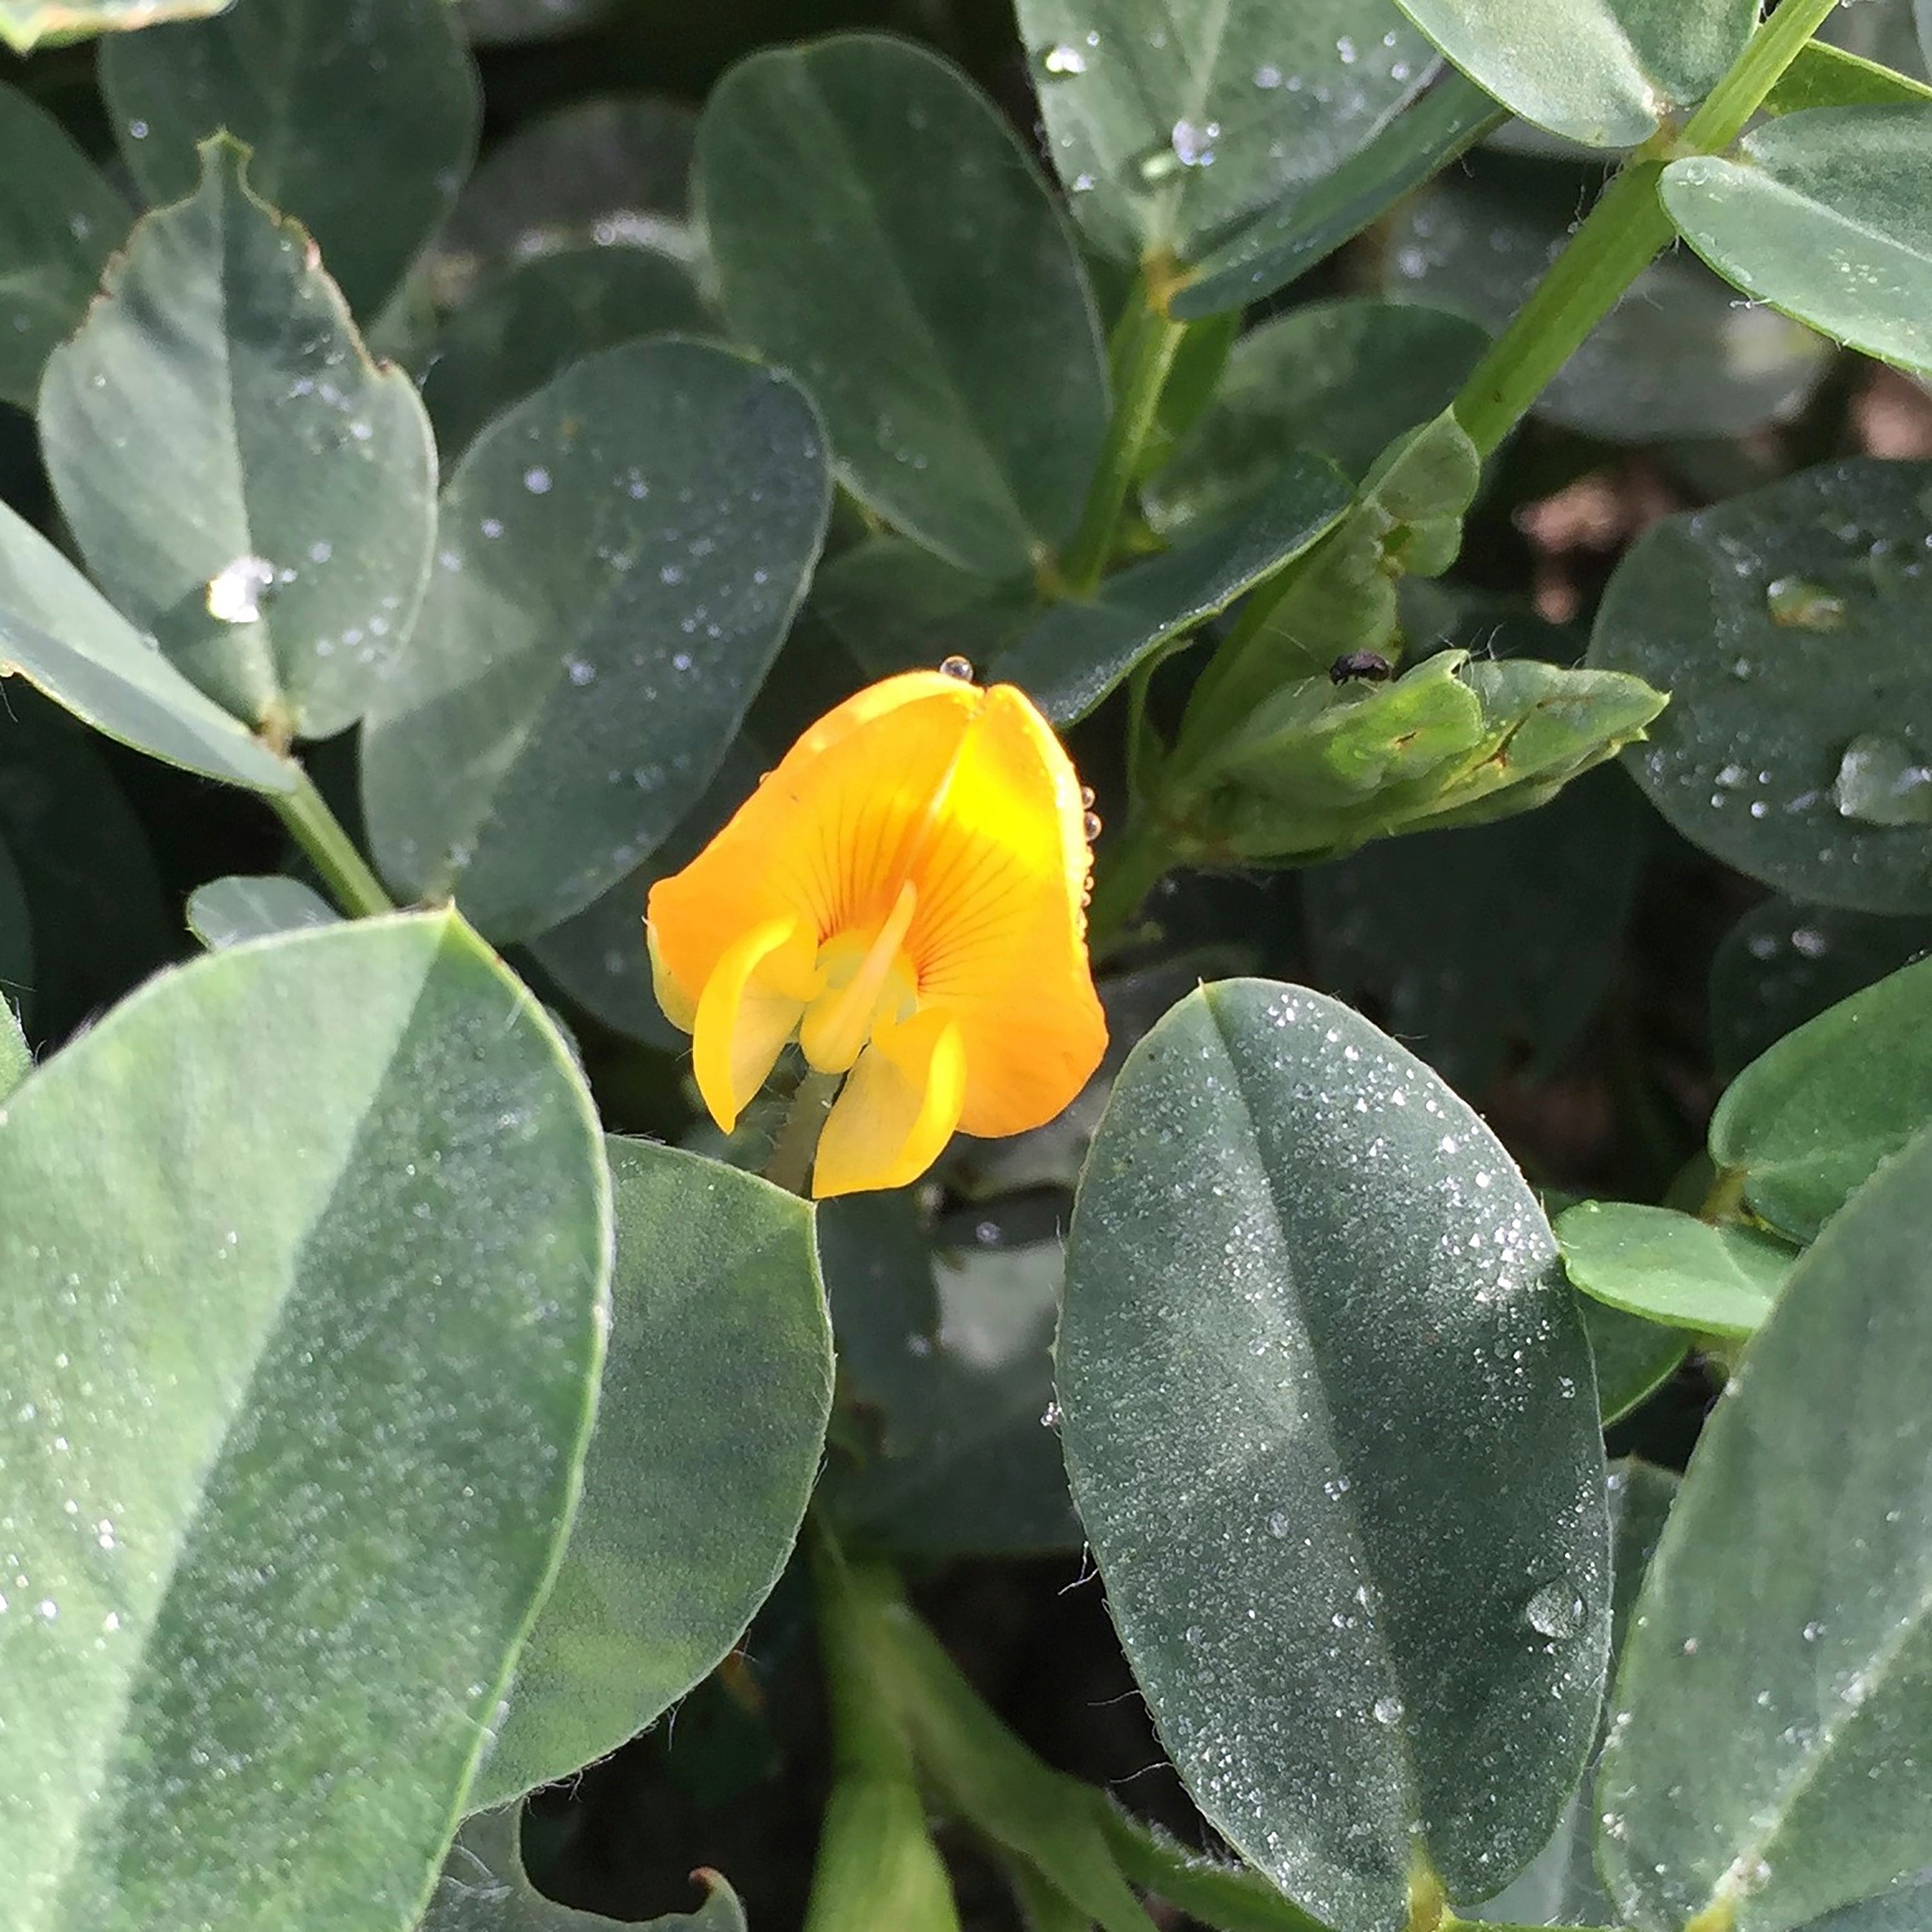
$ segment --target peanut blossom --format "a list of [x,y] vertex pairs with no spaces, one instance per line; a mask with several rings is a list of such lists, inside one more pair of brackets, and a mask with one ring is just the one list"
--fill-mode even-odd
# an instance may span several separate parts
[[931,1166],[956,1129],[981,1136],[1010,1136],[1045,1124],[1072,1101],[1099,1063],[1107,1036],[1088,958],[1082,896],[1089,862],[1078,779],[1064,749],[1029,699],[1011,686],[983,688],[944,672],[910,672],[857,693],[810,728],[692,864],[652,888],[645,920],[658,1000],[673,1022],[693,1035],[695,1078],[710,1114],[728,1132],[794,1037],[813,1070],[845,1076],[818,1148],[812,1190],[819,1198],[908,1184]]

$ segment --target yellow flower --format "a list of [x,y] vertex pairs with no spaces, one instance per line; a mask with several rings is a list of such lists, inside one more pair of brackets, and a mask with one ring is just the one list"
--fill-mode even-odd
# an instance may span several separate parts
[[658,997],[672,1022],[693,1035],[694,1073],[708,1110],[728,1132],[794,1036],[814,1070],[846,1076],[818,1145],[812,1190],[819,1198],[908,1184],[932,1164],[956,1128],[983,1137],[1011,1135],[1046,1123],[1072,1100],[1100,1062],[1106,1034],[1087,956],[1082,892],[1089,863],[1078,781],[1064,750],[1028,698],[1010,686],[983,689],[944,673],[914,672],[884,680],[838,706],[807,732],[698,859],[651,890],[646,920]]

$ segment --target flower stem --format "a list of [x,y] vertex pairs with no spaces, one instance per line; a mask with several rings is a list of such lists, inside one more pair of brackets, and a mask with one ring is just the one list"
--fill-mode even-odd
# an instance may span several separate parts
[[842,1080],[841,1075],[808,1070],[794,1091],[764,1173],[766,1180],[796,1195],[805,1195],[821,1132]]
[[1471,374],[1454,406],[1465,430],[1486,458],[1499,446],[1550,382],[1648,264],[1673,239],[1674,229],[1657,195],[1658,181],[1669,160],[1688,154],[1718,153],[1730,146],[1780,77],[1838,4],[1838,0],[1784,0],[1754,34],[1736,62],[1676,138],[1661,135],[1642,148],[1603,194],[1562,256]]
[[1102,956],[1120,938],[1128,921],[1150,891],[1180,857],[1159,821],[1150,814],[1144,813],[1130,818],[1120,835],[1096,856],[1095,892],[1088,910],[1089,948],[1096,956]]
[[1115,399],[1100,461],[1080,524],[1061,560],[1060,577],[1067,596],[1089,597],[1097,586],[1114,544],[1118,525],[1179,345],[1188,326],[1170,318],[1158,299],[1154,284],[1144,270],[1130,295],[1129,308],[1118,326],[1112,356]]
[[290,760],[298,779],[293,791],[268,795],[268,800],[290,832],[313,862],[343,910],[351,917],[371,916],[396,910],[396,907],[302,766]]

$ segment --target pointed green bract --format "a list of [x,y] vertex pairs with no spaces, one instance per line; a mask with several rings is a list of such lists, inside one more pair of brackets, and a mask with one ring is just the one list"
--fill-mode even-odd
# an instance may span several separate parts
[[65,518],[99,585],[185,676],[236,717],[279,736],[328,737],[360,718],[414,621],[428,579],[435,521],[436,460],[427,416],[409,376],[371,362],[333,283],[315,265],[309,237],[250,191],[244,149],[218,140],[202,148],[202,180],[194,198],[140,221],[82,329],[50,358],[38,409],[43,450]]
[[1460,67],[1523,119],[1590,147],[1630,148],[1649,138],[1668,116],[1702,100],[1736,59],[1757,21],[1758,0],[1396,0],[1406,14]]
[[1430,77],[1432,51],[1389,0],[1302,0],[1287,8],[1267,0],[1020,0],[1017,12],[1052,156],[1078,221],[1102,249],[1131,260],[1151,252],[1190,263],[1208,247],[1226,242],[1280,203],[1300,197],[1360,148]]
[[[522,1806],[519,1804],[469,1819],[452,1847],[434,1896],[416,1932],[621,1932],[618,1922],[556,1904],[535,1891],[524,1871],[520,1846]],[[627,1932],[747,1932],[742,1909],[729,1885],[715,1872],[696,1874],[710,1895],[694,1912],[655,1918],[643,1926],[630,1924]]]
[[476,152],[482,109],[476,76],[449,0],[242,0],[219,16],[116,38],[103,49],[100,78],[124,161],[151,205],[176,202],[194,190],[198,143],[224,130],[253,151],[255,191],[314,236],[326,268],[359,317],[371,320],[451,207]]
[[1922,1135],[1858,1194],[1802,1260],[1701,1436],[1645,1588],[1616,1688],[1610,1735],[1596,1792],[1600,1862],[1623,1924],[1664,1932],[1714,1905],[1728,1908],[1741,1932],[1784,1932],[1922,1871],[1932,1821],[1932,1412],[1924,1400],[1924,1364],[1932,1348],[1932,1137]]
[[0,1242],[10,1294],[0,1320],[0,1454],[10,1473],[0,1674],[10,1687],[0,1780],[0,1879],[21,1932],[130,1932],[216,1922],[231,1932],[338,1932],[344,1924],[407,1924],[426,1898],[519,1643],[550,1579],[572,1507],[603,1350],[610,1229],[608,1184],[590,1099],[559,1038],[529,997],[460,923],[447,915],[373,920],[234,949],[159,977],[34,1073],[0,1110],[0,1170],[9,1207]]
[[1088,1160],[1070,1237],[1058,1377],[1070,1474],[1124,1647],[1172,1758],[1216,1828],[1299,1904],[1331,1924],[1394,1929],[1408,1923],[1409,1874],[1418,1842],[1455,1898],[1484,1896],[1545,1843],[1591,1745],[1608,1636],[1609,1583],[1602,1456],[1588,1347],[1540,1210],[1489,1130],[1424,1066],[1343,1006],[1300,988],[1240,980],[1208,987],[1178,1005],[1129,1057]]
[[666,340],[626,344],[580,361],[489,428],[466,454],[445,490],[431,586],[416,631],[370,714],[364,740],[363,793],[376,858],[398,888],[432,898],[450,894],[490,934],[504,940],[541,933],[585,907],[664,841],[712,778],[791,622],[826,529],[830,489],[824,434],[810,402],[792,380],[730,351]]
[[740,1637],[789,1558],[822,1454],[833,1377],[830,1330],[815,1258],[810,1208],[754,1176],[659,1144],[609,1140],[616,1228],[610,1345],[578,1510],[558,1579],[522,1652],[508,1703],[469,1798],[472,1808],[492,1807],[604,1756],[650,1724],[716,1666]]
[[46,357],[82,318],[110,256],[126,235],[130,216],[126,206],[54,118],[22,93],[0,84],[0,399],[31,409]]
[[1038,557],[1073,534],[1099,454],[1107,418],[1106,370],[1084,274],[1065,222],[1028,153],[995,107],[948,62],[910,44],[880,36],[845,34],[794,50],[761,51],[733,69],[711,95],[698,130],[698,182],[724,310],[736,334],[802,380],[824,412],[844,482],[890,522],[962,568],[994,578],[1030,573]]

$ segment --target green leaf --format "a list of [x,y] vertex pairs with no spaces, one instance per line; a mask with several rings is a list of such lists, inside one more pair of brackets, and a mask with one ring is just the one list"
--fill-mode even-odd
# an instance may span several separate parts
[[[0,837],[0,998],[7,1002],[7,1017],[17,1029],[34,981],[34,950],[31,915],[23,880],[3,837]],[[3,800],[7,782],[4,740],[0,740],[0,800]],[[0,803],[0,826],[4,826],[4,805]]]
[[1350,511],[1354,496],[1346,478],[1325,458],[1298,450],[1276,466],[1276,474],[1258,499],[1219,528],[1200,532],[1176,549],[1106,578],[1090,602],[1064,602],[1045,614],[994,662],[988,676],[1027,689],[1049,719],[1064,725],[1090,712],[1138,666],[1222,610],[1250,587],[1310,548]]
[[638,245],[695,265],[700,247],[688,224],[688,182],[697,116],[680,104],[648,95],[620,94],[579,100],[523,122],[490,147],[466,182],[432,251],[431,267],[442,301],[453,303],[482,275],[540,255],[587,246]]
[[[1617,1922],[1593,1865],[1594,1825],[1587,1788],[1574,1796],[1557,1830],[1537,1859],[1504,1890],[1470,1915],[1485,1921],[1536,1925],[1570,1924],[1610,1926]],[[1643,1578],[1681,1485],[1677,1474],[1634,1459],[1612,1464],[1607,1483],[1612,1542],[1612,1656],[1621,1654]]]
[[388,0],[363,10],[290,0],[244,0],[218,18],[117,38],[102,50],[100,78],[124,160],[151,205],[179,201],[195,190],[197,144],[224,129],[254,152],[253,186],[266,202],[303,224],[321,248],[324,265],[359,316],[373,318],[449,209],[476,152],[482,106],[476,74],[448,0]]
[[1900,920],[1770,898],[1748,910],[1721,941],[1712,962],[1710,988],[1710,1027],[1714,1069],[1726,1082],[1788,1034],[1835,1004],[1898,968],[1932,952],[1932,916]]
[[811,608],[868,672],[878,677],[911,668],[932,668],[949,656],[962,656],[982,668],[1012,644],[1038,610],[1031,580],[996,583],[956,567],[905,538],[882,534],[867,538],[828,561],[814,578]]
[[1551,1072],[1583,1029],[1610,984],[1638,880],[1642,854],[1641,806],[1622,778],[1605,774],[1564,792],[1545,808],[1487,826],[1382,842],[1307,875],[1304,887],[1311,968],[1322,986],[1370,1012],[1466,1095],[1478,1096],[1508,1064],[1526,1061],[1532,1072]]
[[127,233],[130,218],[126,206],[55,118],[25,94],[0,84],[0,399],[31,410],[47,354],[80,323],[98,285],[103,268]]
[[[416,1932],[617,1932],[620,1922],[555,1904],[534,1890],[524,1872],[520,1843],[522,1807],[518,1804],[469,1818],[452,1846],[435,1892]],[[708,1890],[708,1900],[694,1913],[655,1918],[633,1932],[747,1932],[742,1907],[729,1885],[716,1872],[700,1871],[693,1876]]]
[[1590,1341],[1597,1381],[1600,1417],[1606,1429],[1636,1410],[1670,1378],[1688,1354],[1691,1340],[1684,1333],[1618,1310],[1588,1298],[1580,1298],[1580,1314]]
[[1932,103],[1932,88],[1888,66],[1816,39],[1806,44],[1763,102],[1763,112],[1779,115],[1827,107],[1868,106]]
[[[1932,1411],[1925,1402],[1924,1365],[1932,1346],[1932,1136],[1922,1136],[1873,1179],[1806,1254],[1702,1433],[1647,1580],[1616,1685],[1615,1717],[1595,1796],[1603,1822],[1598,1858],[1624,1924],[1662,1932],[1714,1904],[1731,1908],[1740,1932],[1784,1932],[1922,1870],[1932,1837],[1932,1754],[1927,1753],[1928,1659],[1932,1650]],[[1846,1392],[1856,1394],[1856,1426],[1846,1426]]]
[[0,1876],[21,1932],[130,1932],[214,1922],[236,1932],[407,1923],[426,1898],[518,1646],[553,1574],[573,1502],[602,1353],[610,1237],[609,1192],[590,1096],[536,1005],[460,922],[446,915],[360,922],[214,954],[152,981],[22,1084],[0,1117],[1,1265],[16,1289],[0,1317],[0,1453],[12,1474],[0,1676],[10,1686],[0,1784]]
[[464,31],[473,44],[488,46],[527,44],[586,32],[605,22],[616,11],[620,0],[454,0]]
[[[1538,400],[1539,418],[1618,444],[1740,436],[1790,418],[1808,401],[1832,359],[1828,344],[1773,310],[1736,302],[1735,291],[1686,253],[1667,254],[1643,271]],[[1563,250],[1602,176],[1570,165],[1485,154],[1470,172],[1445,175],[1389,224],[1383,258],[1384,289],[1390,297],[1461,312],[1492,332],[1507,325]]]
[[966,1819],[1010,1859],[1027,1863],[1106,1932],[1156,1932],[1152,1922],[1120,1873],[1109,1845],[1106,1824],[1112,1808],[1100,1790],[1043,1763],[995,1718],[924,1622],[908,1610],[889,1571],[848,1570],[842,1586],[875,1685],[905,1734],[922,1772],[952,1812]]
[[1262,301],[1312,268],[1448,166],[1503,121],[1504,113],[1488,95],[1459,73],[1443,73],[1418,100],[1318,183],[1256,220],[1232,242],[1206,252],[1170,302],[1171,313],[1178,320],[1193,320]]
[[1608,1634],[1609,1585],[1603,1466],[1587,1344],[1541,1213],[1494,1136],[1429,1070],[1345,1006],[1301,988],[1232,980],[1184,1000],[1129,1057],[1088,1161],[1070,1238],[1058,1382],[1070,1474],[1122,1641],[1170,1755],[1209,1820],[1288,1895],[1333,1924],[1403,1927],[1413,1853],[1425,1853],[1454,1898],[1491,1892],[1549,1838],[1591,1744]]
[[1316,185],[1369,141],[1429,78],[1432,51],[1388,0],[1303,0],[1291,10],[1261,0],[1199,7],[1181,0],[1018,0],[1019,29],[1029,49],[1051,153],[1084,230],[1108,253],[1131,260],[1162,254],[1184,263]]
[[468,1801],[473,1808],[494,1806],[608,1754],[655,1720],[730,1652],[785,1565],[819,1467],[832,1390],[831,1338],[807,1205],[753,1176],[664,1146],[612,1138],[608,1143],[618,1233],[610,1352],[577,1515],[560,1572],[520,1658],[508,1703]]
[[960,1932],[961,1923],[946,1868],[930,1834],[924,1801],[908,1770],[906,1775],[881,1775],[863,1768],[838,1774],[826,1804],[806,1921],[807,1932],[844,1932],[844,1928],[893,1927],[896,1932]]
[[664,840],[712,778],[790,622],[824,536],[830,493],[823,434],[808,400],[790,380],[722,349],[674,340],[628,344],[579,362],[484,431],[460,462],[443,494],[436,568],[416,631],[370,716],[364,740],[363,791],[376,856],[398,886],[430,898],[452,892],[480,926],[502,939],[531,936],[582,909]]
[[1406,13],[1454,62],[1520,116],[1536,125],[1590,147],[1631,148],[1652,136],[1672,110],[1690,106],[1708,92],[1741,52],[1757,20],[1757,0],[1398,0]]
[[314,266],[309,238],[250,192],[245,150],[219,138],[203,146],[202,183],[193,199],[142,220],[79,332],[50,356],[39,400],[42,446],[63,513],[98,583],[182,674],[236,717],[275,735],[328,737],[360,718],[414,620],[428,579],[435,524],[435,454],[423,406],[407,376],[371,362],[333,284]]
[[1247,1867],[1196,1852],[1115,1807],[1108,1807],[1102,1820],[1112,1850],[1124,1874],[1134,1882],[1208,1924],[1231,1932],[1325,1932],[1320,1922],[1300,1910],[1258,1874]]
[[[937,1255],[908,1198],[896,1195],[824,1203],[818,1210],[818,1239],[838,1339],[840,1366],[863,1424],[856,1465],[836,1466],[824,1498],[838,1520],[869,1543],[899,1550],[980,1554],[1078,1548],[1082,1534],[1068,1498],[1058,1437],[1046,1424],[1053,1398],[1052,1351],[1063,1268],[1058,1243]],[[1001,1228],[990,1218],[982,1223],[997,1241]]]
[[529,950],[556,986],[609,1028],[681,1058],[689,1051],[688,1036],[672,1026],[658,1003],[644,937],[644,920],[650,888],[658,879],[680,871],[710,842],[776,759],[766,757],[748,733],[734,739],[710,786],[669,838],[642,865],[626,874],[578,914],[528,941]]
[[1554,1226],[1566,1269],[1576,1287],[1614,1308],[1690,1331],[1744,1338],[1756,1330],[1773,1307],[1797,1256],[1790,1244],[1746,1226],[1713,1225],[1670,1208],[1616,1202],[1587,1201],[1568,1210]]
[[33,1068],[33,1055],[22,1030],[11,993],[0,987],[0,1100],[4,1100]]
[[17,873],[32,928],[31,978],[7,988],[20,996],[31,1038],[42,1046],[59,1040],[180,951],[178,920],[164,897],[146,833],[91,734],[31,688],[11,687],[0,700],[0,832]]
[[688,266],[674,256],[644,248],[592,245],[542,256],[513,268],[470,295],[441,333],[422,390],[446,459],[452,459],[470,444],[488,421],[540,388],[568,364],[596,351],[648,334],[682,331],[701,334],[709,325],[706,312]]
[[115,740],[189,770],[266,794],[292,790],[296,782],[294,770],[188,680],[44,538],[4,504],[0,504],[0,676],[20,674],[70,712]]
[[214,952],[256,939],[338,923],[340,916],[321,896],[298,880],[277,875],[256,877],[232,876],[218,879],[196,888],[187,901],[184,915],[190,929],[206,949]]
[[1805,1932],[1924,1932],[1932,1920],[1932,1882],[1899,1886],[1873,1898],[1847,1906],[1810,1922]]
[[0,40],[20,53],[28,52],[43,41],[54,43],[120,29],[150,28],[162,22],[201,17],[220,12],[234,0],[0,0]]
[[1247,332],[1234,344],[1215,398],[1144,494],[1151,521],[1169,537],[1253,503],[1279,473],[1283,452],[1300,446],[1329,455],[1352,479],[1360,479],[1398,435],[1444,410],[1486,345],[1486,332],[1460,315],[1363,298],[1341,298],[1295,308]]
[[1809,1241],[1876,1168],[1932,1120],[1932,959],[1906,967],[1836,1005],[1779,1041],[1742,1072],[1722,1096],[1709,1125],[1710,1156],[1720,1168],[1742,1169],[1744,1201],[1754,1211],[1798,1241]]
[[1107,375],[1086,278],[1064,219],[1025,150],[998,110],[947,62],[909,43],[875,35],[843,35],[798,49],[760,52],[731,70],[711,95],[698,130],[698,155],[704,210],[726,313],[737,335],[804,381],[825,415],[844,483],[889,521],[959,566],[994,578],[1022,575],[1074,531],[1097,460],[1107,418]]
[[1821,109],[1784,117],[1744,136],[1738,158],[1684,157],[1664,170],[1658,194],[1681,234],[1712,267],[1743,291],[1841,342],[1923,375],[1932,375],[1932,99],[1906,105]]
[[1804,471],[1764,489],[1658,525],[1634,546],[1616,572],[1600,604],[1588,662],[1642,675],[1671,690],[1674,698],[1630,770],[1664,815],[1698,846],[1791,896],[1852,909],[1896,914],[1932,911],[1932,879],[1924,828],[1848,816],[1834,788],[1852,746],[1874,736],[1902,743],[1915,764],[1932,764],[1932,662],[1922,647],[1925,542],[1932,464],[1852,459]]

